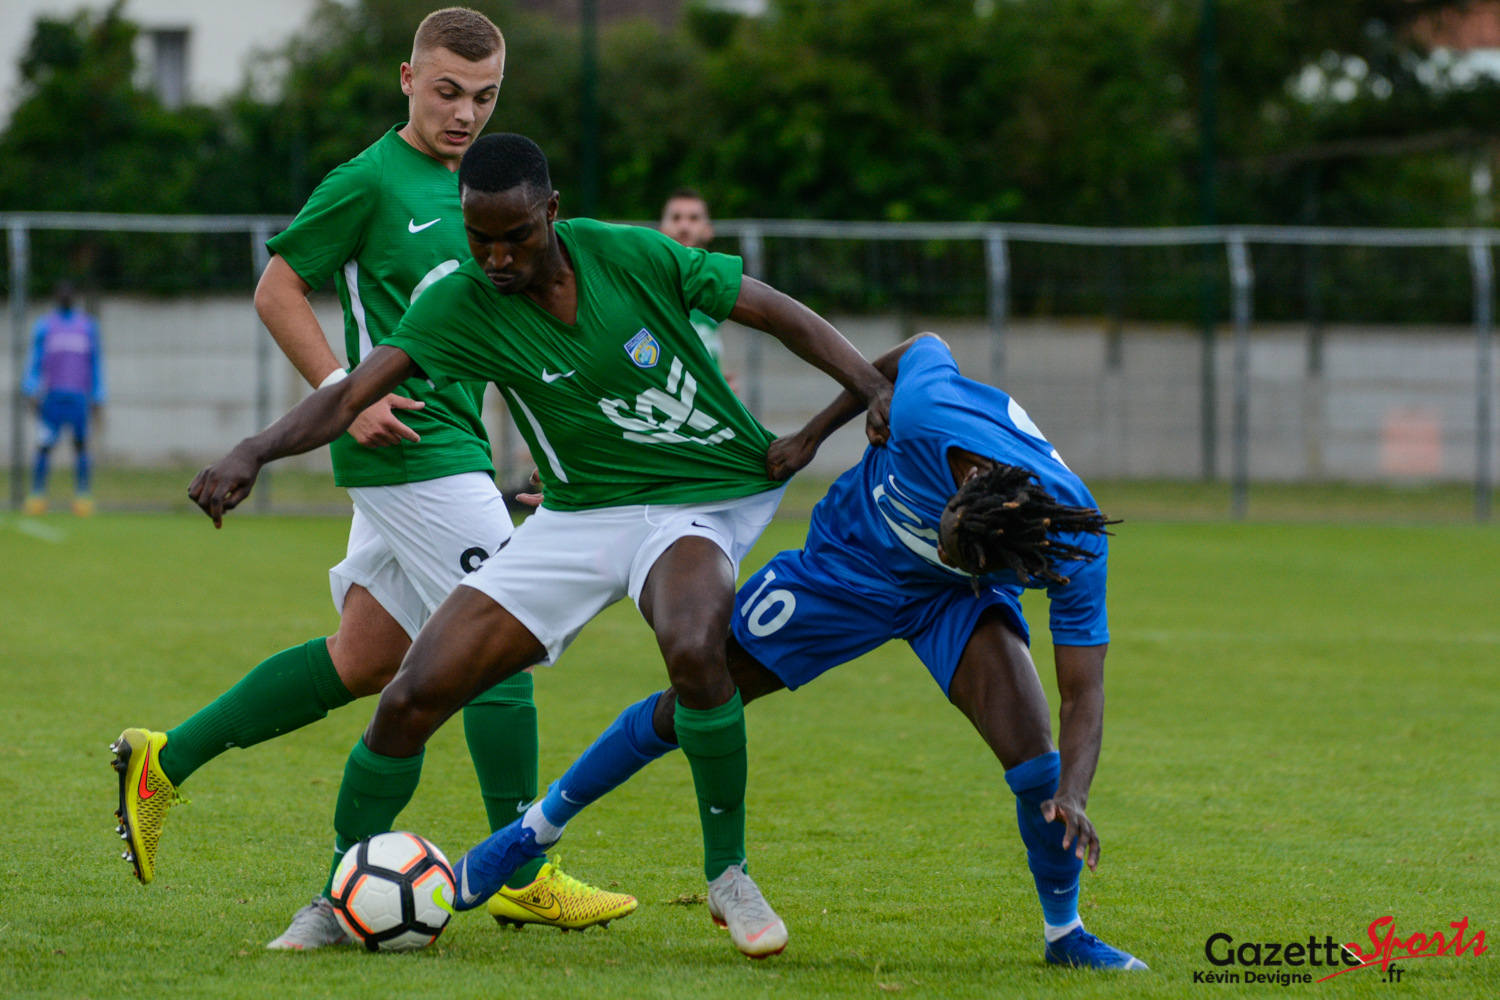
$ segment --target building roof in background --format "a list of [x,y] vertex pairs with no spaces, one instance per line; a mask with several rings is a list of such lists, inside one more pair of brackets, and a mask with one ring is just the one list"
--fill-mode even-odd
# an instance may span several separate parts
[[[123,13],[143,28],[138,53],[143,79],[155,81],[168,102],[214,103],[236,90],[244,82],[246,60],[255,50],[277,48],[302,26],[315,6],[315,0],[128,0]],[[69,18],[83,7],[102,13],[108,0],[5,0],[0,3],[0,126],[7,122],[20,95],[18,63],[31,39],[37,17]]]

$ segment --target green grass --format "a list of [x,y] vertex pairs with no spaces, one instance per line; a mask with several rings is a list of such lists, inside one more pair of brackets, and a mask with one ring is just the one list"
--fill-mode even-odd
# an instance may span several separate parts
[[[1500,930],[1500,781],[1496,765],[1499,531],[1489,527],[1126,524],[1114,544],[1107,739],[1089,810],[1105,842],[1100,874],[1085,876],[1081,910],[1090,928],[1148,960],[1153,971],[1128,977],[1049,969],[1040,964],[1039,914],[1000,768],[902,644],[893,644],[793,695],[779,694],[751,708],[750,853],[753,869],[793,931],[787,954],[760,964],[741,959],[698,907],[666,902],[703,888],[690,777],[682,759],[667,758],[574,821],[561,849],[570,872],[638,894],[640,912],[602,932],[501,932],[481,913],[460,916],[435,948],[407,956],[370,956],[346,948],[294,956],[262,949],[322,881],[341,762],[373,708],[367,701],[272,744],[224,755],[187,784],[193,803],[171,815],[155,886],[135,886],[112,830],[115,781],[105,745],[126,725],[170,726],[223,690],[263,656],[334,628],[324,570],[342,554],[345,524],[337,519],[240,518],[217,534],[199,517],[108,515],[93,519],[0,520],[0,649],[4,649],[0,789],[6,811],[0,906],[0,995],[78,997],[886,997],[1148,997],[1258,995],[1481,997],[1500,993],[1494,956],[1412,960],[1400,986],[1367,969],[1312,987],[1192,986],[1207,935],[1224,930],[1238,941],[1361,940],[1371,919],[1393,913],[1403,934],[1438,931],[1463,915],[1492,936]],[[555,776],[625,704],[662,684],[663,671],[639,615],[622,603],[591,624],[560,666],[539,676],[544,780]],[[401,822],[456,853],[483,834],[483,812],[457,725],[433,740],[421,790]],[[803,524],[774,523],[749,565],[800,541]],[[1037,657],[1055,706],[1043,601],[1031,602]]]
[[[1473,520],[1475,492],[1471,483],[1372,484],[1329,481],[1320,483],[1254,483],[1249,489],[1249,515],[1252,520],[1287,522],[1462,523]],[[1111,480],[1090,478],[1090,487],[1108,514],[1132,521],[1170,520],[1225,521],[1232,515],[1229,484],[1187,480]],[[193,468],[139,469],[105,467],[95,472],[94,493],[100,509],[113,512],[191,512],[194,508],[185,493],[197,470]],[[267,499],[273,512],[283,514],[347,514],[348,497],[327,475],[271,466],[268,492],[264,475],[245,511],[258,512]],[[785,518],[806,518],[832,480],[798,475],[790,484],[778,516]],[[72,488],[71,465],[61,461],[53,474],[50,492],[54,511],[66,511]],[[9,496],[9,472],[0,469],[0,500]],[[1491,506],[1500,511],[1499,492]]]

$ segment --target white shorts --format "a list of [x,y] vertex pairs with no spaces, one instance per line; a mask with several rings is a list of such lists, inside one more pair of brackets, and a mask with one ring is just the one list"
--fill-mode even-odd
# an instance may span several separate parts
[[586,624],[607,607],[627,596],[637,602],[654,562],[677,540],[691,535],[711,539],[728,555],[737,576],[739,565],[769,523],[785,491],[785,486],[748,497],[706,504],[632,505],[573,512],[540,509],[517,530],[511,542],[461,582],[491,597],[516,618],[546,647],[545,664],[554,664]]
[[505,545],[515,530],[501,494],[488,474],[477,471],[406,484],[348,489],[354,508],[346,558],[329,571],[333,601],[340,614],[350,585],[364,586],[413,639],[431,614],[463,578]]

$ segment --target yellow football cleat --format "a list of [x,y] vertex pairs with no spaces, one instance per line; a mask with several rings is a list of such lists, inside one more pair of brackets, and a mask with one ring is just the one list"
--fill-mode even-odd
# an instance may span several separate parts
[[95,512],[95,504],[91,497],[81,496],[74,499],[72,503],[72,510],[75,516],[82,517],[91,517]]
[[37,494],[33,494],[26,499],[23,509],[24,514],[28,516],[39,516],[45,514],[48,508],[48,501],[46,496]]
[[503,886],[489,901],[486,908],[499,924],[520,928],[527,924],[539,924],[557,927],[565,931],[580,930],[596,925],[607,926],[610,921],[627,916],[637,908],[638,902],[634,896],[597,889],[565,874],[555,864],[550,862],[543,865],[534,881],[518,890]]
[[133,863],[135,875],[144,886],[154,880],[154,863],[166,814],[172,806],[185,801],[160,768],[159,755],[167,740],[166,734],[133,728],[125,730],[109,748],[117,755],[112,764],[119,776],[119,807],[115,813],[120,822],[115,831],[128,843],[122,858]]

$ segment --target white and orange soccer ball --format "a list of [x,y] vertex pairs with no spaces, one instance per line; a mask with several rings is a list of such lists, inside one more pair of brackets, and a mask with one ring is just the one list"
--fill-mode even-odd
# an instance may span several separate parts
[[420,836],[402,831],[380,834],[358,843],[345,854],[333,878],[332,899],[338,921],[347,934],[370,951],[406,951],[424,948],[436,940],[453,915],[455,880],[450,864],[438,848]]

